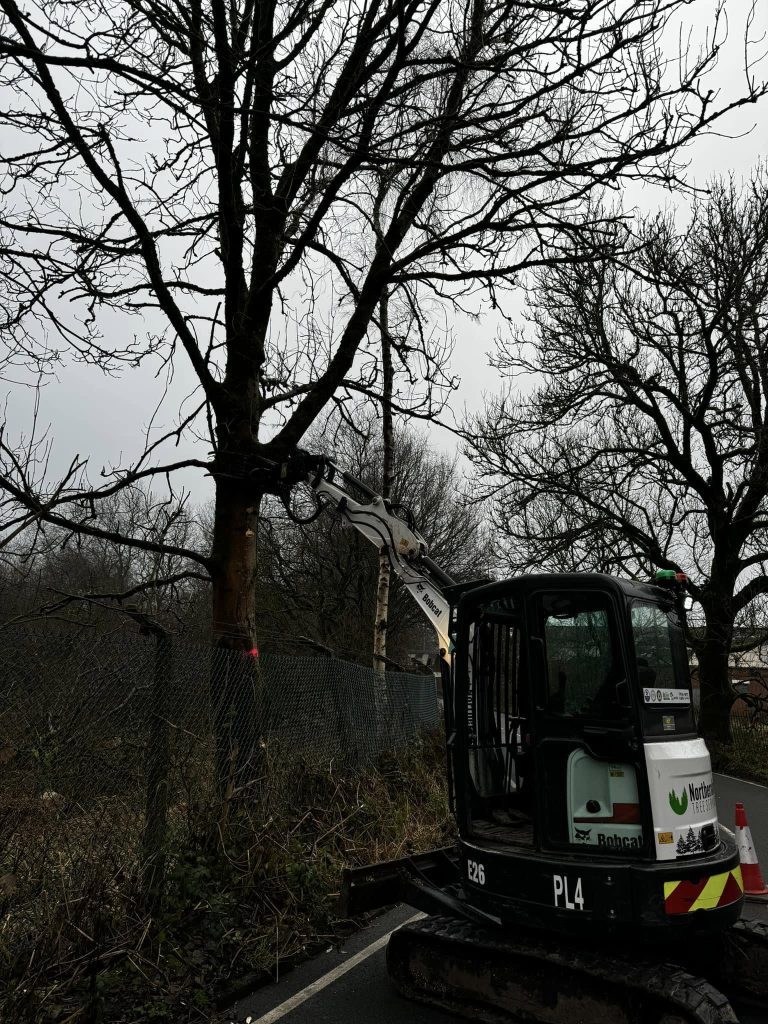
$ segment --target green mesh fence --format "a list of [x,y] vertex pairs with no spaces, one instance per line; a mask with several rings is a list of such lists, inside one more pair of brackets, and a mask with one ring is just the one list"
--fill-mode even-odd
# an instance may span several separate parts
[[265,788],[276,798],[290,799],[294,766],[360,765],[407,743],[423,729],[439,724],[434,676],[398,673],[378,676],[370,669],[329,657],[249,656],[125,631],[106,637],[5,630],[0,657],[0,842],[6,842],[6,870],[15,843],[49,842],[55,833],[60,851],[95,840],[114,849],[116,864],[143,851],[152,855],[174,833],[184,829],[197,810],[231,797],[263,800]]

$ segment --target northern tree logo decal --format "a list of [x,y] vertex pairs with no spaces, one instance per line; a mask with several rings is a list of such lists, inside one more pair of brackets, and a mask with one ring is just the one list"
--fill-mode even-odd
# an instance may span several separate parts
[[678,798],[674,790],[669,793],[669,802],[672,809],[677,815],[683,815],[688,807],[688,795],[684,786],[683,788],[681,798]]
[[679,838],[675,852],[679,855],[702,852],[704,851],[704,846],[700,833],[695,833],[690,825],[687,835]]

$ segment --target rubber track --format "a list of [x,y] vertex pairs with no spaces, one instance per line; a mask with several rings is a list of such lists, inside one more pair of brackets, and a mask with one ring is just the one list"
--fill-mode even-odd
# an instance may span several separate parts
[[[393,982],[403,995],[471,1017],[475,1021],[503,1021],[516,1019],[511,1012],[489,1002],[488,1006],[469,1005],[459,989],[451,990],[451,977],[429,978],[431,986],[437,985],[438,994],[419,986],[419,971],[403,977],[397,961],[423,949],[439,956],[465,946],[468,965],[480,954],[497,957],[506,953],[517,966],[509,974],[517,984],[523,975],[520,967],[530,963],[531,990],[543,993],[538,1017],[529,1002],[522,1019],[554,1021],[575,1024],[572,1008],[565,1007],[560,1017],[553,1006],[552,993],[562,993],[563,974],[573,979],[576,997],[605,1008],[606,1014],[620,1006],[627,1020],[643,1024],[654,1024],[666,1015],[689,1024],[738,1024],[738,1019],[727,997],[707,981],[674,964],[662,963],[633,951],[630,957],[617,956],[611,951],[585,949],[556,939],[545,942],[527,933],[497,935],[469,922],[446,917],[429,917],[403,927],[391,939],[393,954],[388,950],[388,963]],[[542,974],[546,974],[545,963],[551,967],[552,984],[542,984]],[[618,993],[618,998],[607,998],[608,993]]]
[[748,941],[758,946],[768,948],[768,922],[742,919],[732,926],[730,931],[744,937]]
[[719,982],[734,988],[740,994],[763,1000],[768,1000],[768,923],[754,920],[740,920],[725,933],[718,963],[714,964],[712,970],[707,972]]

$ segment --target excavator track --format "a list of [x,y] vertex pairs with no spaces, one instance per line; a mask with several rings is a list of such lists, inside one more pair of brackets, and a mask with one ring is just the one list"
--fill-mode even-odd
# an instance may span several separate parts
[[[393,934],[386,954],[390,978],[401,995],[486,1024],[506,1024],[512,1020],[543,1024],[593,1024],[602,1020],[625,1024],[739,1024],[728,997],[708,981],[680,965],[654,958],[651,950],[637,946],[616,956],[615,947],[579,944],[563,939],[546,939],[528,932],[492,932],[468,921],[447,917],[428,917],[409,924]],[[743,927],[736,939],[736,961],[744,956],[745,947],[760,943],[767,937]]]
[[710,951],[713,947],[718,951],[714,955],[710,953],[710,962],[706,968],[707,976],[725,989],[759,1002],[764,1008],[768,1006],[768,922],[752,920],[740,920],[723,935],[719,943],[710,943]]

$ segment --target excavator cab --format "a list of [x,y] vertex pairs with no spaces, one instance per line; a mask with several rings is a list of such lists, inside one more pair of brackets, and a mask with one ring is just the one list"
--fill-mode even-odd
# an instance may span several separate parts
[[686,653],[675,593],[658,586],[644,585],[599,574],[529,575],[470,589],[458,595],[452,614],[454,650],[448,747],[454,809],[465,860],[465,881],[473,901],[502,919],[558,920],[569,931],[599,919],[615,926],[670,926],[673,906],[665,901],[664,879],[682,881],[685,875],[723,876],[711,887],[717,898],[706,909],[737,918],[742,897],[733,842],[719,832],[709,756],[696,731]]

